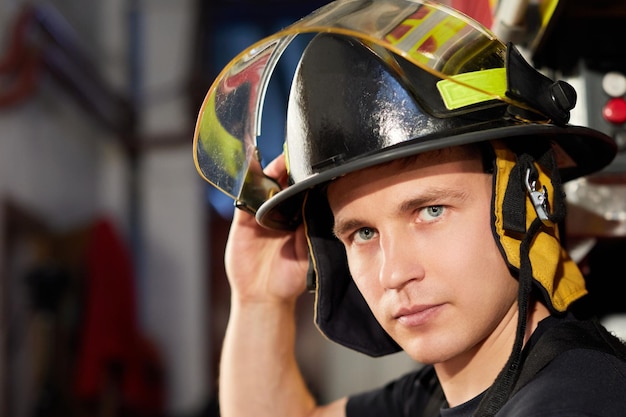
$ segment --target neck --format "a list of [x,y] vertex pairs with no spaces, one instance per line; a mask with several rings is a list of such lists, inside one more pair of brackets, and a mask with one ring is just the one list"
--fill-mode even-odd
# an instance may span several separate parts
[[[435,369],[450,407],[454,407],[470,400],[489,388],[506,363],[512,351],[517,329],[518,312],[515,305],[488,338],[463,355],[456,357],[452,360],[435,364]],[[532,300],[529,306],[528,318],[524,340],[525,344],[540,322],[550,314],[547,308],[540,302]]]

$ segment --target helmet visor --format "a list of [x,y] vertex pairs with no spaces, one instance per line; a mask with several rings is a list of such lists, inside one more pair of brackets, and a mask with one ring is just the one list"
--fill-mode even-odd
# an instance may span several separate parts
[[280,190],[278,184],[263,175],[257,145],[257,138],[261,132],[261,116],[266,89],[278,61],[290,42],[299,34],[329,32],[357,38],[374,50],[382,47],[441,79],[437,86],[446,108],[451,111],[495,100],[503,101],[521,107],[525,105],[506,95],[505,46],[494,35],[472,19],[450,8],[433,2],[416,0],[338,0],[323,7],[282,30],[254,44],[235,57],[222,71],[209,89],[198,116],[194,137],[194,160],[198,171],[203,178],[236,201],[237,205],[254,213],[262,203]]

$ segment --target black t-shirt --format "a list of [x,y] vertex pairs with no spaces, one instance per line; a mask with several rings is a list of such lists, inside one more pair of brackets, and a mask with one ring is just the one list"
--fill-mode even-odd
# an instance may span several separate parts
[[[626,417],[626,346],[617,346],[618,356],[612,353],[611,348],[596,349],[589,346],[604,345],[603,337],[589,334],[589,339],[595,338],[593,343],[583,343],[579,346],[562,351],[517,392],[509,400],[496,415],[503,417],[589,416],[598,417]],[[426,366],[394,381],[379,389],[353,396],[349,399],[346,410],[347,417],[410,417],[423,416],[428,406],[434,416],[440,408],[440,417],[472,417],[484,393],[457,407],[448,408],[436,375],[432,366]],[[572,318],[558,319],[552,317],[541,322],[525,349],[527,356],[546,333]],[[581,337],[577,335],[576,340],[586,339]]]

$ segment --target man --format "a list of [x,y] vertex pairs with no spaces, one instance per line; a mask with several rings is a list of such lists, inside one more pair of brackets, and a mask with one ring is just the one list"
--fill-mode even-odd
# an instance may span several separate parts
[[[576,96],[569,85],[547,79],[527,64],[511,45],[503,45],[481,26],[452,10],[436,4],[397,0],[372,1],[337,1],[241,54],[220,76],[208,94],[198,122],[194,156],[201,176],[234,197],[240,210],[235,213],[224,259],[232,291],[231,315],[224,344],[220,373],[220,405],[223,416],[551,416],[619,416],[626,410],[626,346],[595,322],[578,321],[568,309],[586,293],[582,274],[560,244],[559,224],[566,208],[560,182],[601,169],[612,160],[616,149],[611,139],[594,130],[566,125]],[[374,357],[402,350],[425,366],[377,390],[319,406],[305,385],[294,356],[296,300],[308,284],[317,291],[316,322],[321,331],[332,340]],[[321,32],[307,45],[295,74],[288,106],[285,152],[261,172],[250,140],[256,133],[259,105],[273,64],[294,33]]]

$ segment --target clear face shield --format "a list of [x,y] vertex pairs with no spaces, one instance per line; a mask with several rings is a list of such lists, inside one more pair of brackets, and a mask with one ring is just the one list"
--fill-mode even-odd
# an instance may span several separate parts
[[[526,94],[523,87],[511,89],[511,70],[507,57],[508,48],[481,25],[461,13],[439,4],[422,0],[338,0],[325,6],[273,35],[254,44],[235,57],[222,71],[209,89],[198,116],[193,142],[195,166],[205,180],[235,200],[236,206],[254,214],[262,204],[280,191],[280,185],[263,174],[257,143],[261,130],[261,118],[266,90],[275,68],[282,54],[295,37],[302,34],[333,33],[357,38],[375,51],[381,48],[401,57],[438,78],[437,87],[447,111],[460,112],[467,106],[474,108],[481,103],[497,100],[534,112],[551,113],[524,98],[535,94]],[[537,77],[535,70],[521,66],[524,79],[530,70]],[[552,115],[541,119],[548,122],[556,117]]]

